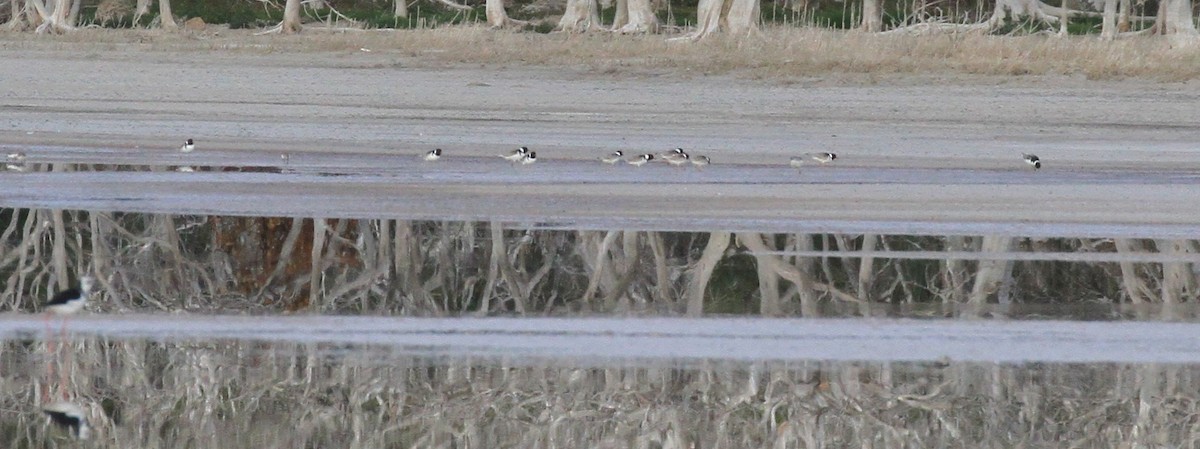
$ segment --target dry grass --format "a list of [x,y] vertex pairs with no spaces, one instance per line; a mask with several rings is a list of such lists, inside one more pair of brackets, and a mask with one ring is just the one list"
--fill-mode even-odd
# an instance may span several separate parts
[[1200,78],[1200,51],[1172,49],[1162,37],[1141,37],[1105,42],[1093,36],[1059,38],[1051,36],[993,36],[969,34],[929,36],[880,35],[812,28],[772,27],[748,37],[717,36],[698,42],[669,42],[664,35],[626,36],[593,33],[584,35],[550,34],[490,30],[483,27],[469,26],[419,30],[378,30],[333,32],[310,28],[299,36],[254,36],[250,31],[232,30],[191,34],[168,34],[158,31],[132,30],[85,30],[64,36],[36,36],[26,33],[0,33],[0,48],[94,51],[125,48],[132,43],[147,51],[188,52],[220,51],[271,54],[358,52],[360,48],[372,49],[374,63],[357,59],[341,62],[353,66],[402,62],[406,65],[483,64],[497,66],[581,67],[603,73],[669,71],[703,74],[738,74],[767,79],[789,79],[835,74],[886,75],[890,74],[1055,75],[1083,76],[1090,79],[1142,78],[1163,81],[1179,81]]

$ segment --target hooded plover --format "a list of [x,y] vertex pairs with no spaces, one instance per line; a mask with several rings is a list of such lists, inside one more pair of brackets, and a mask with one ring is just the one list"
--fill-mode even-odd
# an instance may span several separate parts
[[46,303],[45,309],[49,314],[60,315],[68,315],[76,313],[81,310],[85,306],[94,283],[94,279],[88,275],[81,278],[79,288],[71,288],[57,293]]
[[711,161],[709,157],[701,155],[691,159],[691,163],[698,168],[702,168],[711,164]]
[[435,161],[439,159],[442,155],[442,149],[438,148],[427,152],[423,155],[423,161]]
[[22,172],[25,171],[25,164],[26,154],[23,152],[16,152],[7,154],[5,168],[10,171]]
[[823,164],[829,163],[837,159],[837,154],[830,152],[819,152],[815,153],[805,154],[810,159]]
[[677,166],[683,165],[689,163],[690,156],[686,153],[679,153],[671,152],[673,153],[668,153],[663,156],[663,160],[672,165]]
[[624,154],[621,150],[617,150],[610,154],[601,158],[601,162],[612,165],[622,160]]
[[654,159],[654,155],[650,154],[644,154],[635,158],[634,158],[627,161],[628,164],[636,166],[641,166],[646,164]]
[[82,409],[74,404],[68,402],[60,401],[44,406],[42,410],[50,419],[55,424],[65,428],[76,438],[80,440],[87,440],[90,434],[90,427],[87,421],[86,415]]
[[537,160],[536,152],[531,151],[522,158],[520,162],[523,165],[527,165],[535,163]]
[[1023,160],[1028,164],[1032,166],[1036,170],[1041,168],[1041,162],[1039,157],[1032,154],[1023,153]]
[[514,150],[506,155],[499,155],[504,159],[510,162],[515,162],[522,161],[529,152],[529,148],[523,146]]
[[193,139],[189,138],[180,146],[179,151],[185,153],[191,152],[195,149],[195,145]]

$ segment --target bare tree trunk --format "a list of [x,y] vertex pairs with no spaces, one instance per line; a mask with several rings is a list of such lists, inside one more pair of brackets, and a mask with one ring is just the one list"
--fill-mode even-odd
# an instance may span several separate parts
[[1130,31],[1130,0],[1119,0],[1117,23],[1117,32],[1126,32]]
[[58,34],[70,31],[74,29],[74,25],[68,22],[68,15],[70,8],[70,0],[55,0],[47,5],[53,8],[49,10],[38,0],[31,0],[31,4],[33,5],[36,12],[43,18],[44,22],[35,29],[39,33],[49,32]]
[[82,0],[74,0],[71,5],[70,11],[67,19],[68,23],[73,24],[79,23],[78,20],[79,13],[81,8]]
[[650,243],[654,259],[656,280],[655,291],[655,300],[660,302],[660,304],[667,304],[670,299],[670,286],[669,271],[666,262],[665,246],[660,233],[656,232],[647,232],[647,239]]
[[1165,33],[1168,37],[1172,47],[1190,47],[1200,42],[1200,34],[1195,26],[1193,17],[1191,0],[1163,0],[1167,5],[1166,10]]
[[[970,304],[979,305],[985,304],[989,296],[998,291],[1004,280],[1005,275],[1008,271],[1007,266],[1012,261],[1000,260],[980,260],[970,300]],[[1005,236],[984,236],[980,252],[989,253],[997,253],[1008,252],[1011,248],[1013,239]]]
[[[944,262],[944,271],[943,290],[949,294],[942,294],[943,302],[961,303],[965,300],[966,270],[964,266],[965,262],[960,259],[946,259]],[[949,252],[958,251],[962,251],[966,249],[966,237],[960,236],[946,236],[946,250]]]
[[280,31],[285,34],[290,34],[299,32],[301,30],[300,11],[300,0],[287,0],[284,9],[284,16],[280,26],[281,26]]
[[526,22],[516,20],[509,17],[506,13],[503,0],[486,0],[485,5],[485,11],[489,27],[499,28],[516,25],[523,26]]
[[882,16],[880,0],[863,0],[862,12],[863,16],[862,18],[861,29],[866,32],[875,33],[882,31]]
[[736,35],[743,35],[757,30],[760,16],[760,0],[731,0],[732,2],[727,13],[726,22],[730,33]]
[[1118,32],[1116,12],[1117,13],[1118,0],[1105,0],[1103,11],[1102,26],[1100,37],[1103,40],[1113,40]]
[[773,258],[778,257],[765,253],[777,250],[771,235],[761,235],[757,233],[738,233],[737,237],[744,245],[754,253],[756,269],[760,291],[760,313],[764,316],[782,316],[781,298],[779,292],[779,276]]
[[697,9],[697,18],[696,31],[689,37],[693,39],[698,39],[719,31],[721,23],[721,16],[725,2],[725,0],[700,0]]
[[657,32],[659,24],[653,8],[649,0],[618,0],[617,7],[617,15],[612,28],[617,32],[625,34],[640,33],[653,33]]
[[[869,256],[865,256],[860,259],[857,283],[857,291],[860,298],[864,301],[871,301],[875,272],[873,263],[875,258]],[[875,251],[879,240],[879,236],[872,234],[864,234],[863,241],[860,250],[866,252]]]
[[686,315],[695,317],[703,314],[704,299],[706,290],[713,271],[716,265],[721,259],[730,242],[731,232],[712,232],[709,236],[709,241],[699,260],[693,268],[690,281]]
[[598,30],[602,30],[597,1],[595,0],[568,0],[565,12],[558,25],[558,30],[566,32],[584,32]]
[[137,0],[134,17],[134,21],[135,23],[139,22],[141,18],[150,12],[150,6],[151,0]]
[[[1122,280],[1122,285],[1131,303],[1136,304],[1141,304],[1149,302],[1150,294],[1150,289],[1143,278],[1138,274],[1137,266],[1134,262],[1122,261],[1119,264],[1121,270]],[[1144,252],[1144,248],[1138,240],[1130,239],[1114,239],[1115,246],[1119,254],[1127,254]]]
[[[1197,280],[1189,262],[1170,261],[1162,264],[1163,277],[1162,282],[1162,299],[1164,303],[1179,303],[1195,297]],[[1160,253],[1175,257],[1187,255],[1193,253],[1190,243],[1186,240],[1157,240],[1156,245]]]
[[394,17],[401,18],[408,18],[407,0],[394,0],[394,8],[393,13]]
[[160,27],[165,30],[174,30],[178,28],[178,26],[174,19],[171,8],[170,0],[159,0],[159,7]]

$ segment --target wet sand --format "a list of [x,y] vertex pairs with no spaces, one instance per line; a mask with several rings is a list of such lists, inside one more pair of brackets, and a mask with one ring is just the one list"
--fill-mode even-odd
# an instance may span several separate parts
[[[282,173],[0,173],[0,206],[253,215],[498,220],[529,226],[654,229],[1128,236],[1192,236],[1200,224],[1200,111],[1194,86],[1136,81],[1094,82],[1058,77],[905,77],[868,85],[827,80],[773,81],[676,73],[598,74],[575,69],[460,67],[420,67],[385,51],[272,54],[142,51],[135,47],[73,51],[7,47],[0,68],[0,147],[6,152],[25,150],[31,161],[177,166],[278,166]],[[705,170],[602,165],[594,159],[610,151],[661,152],[679,145],[714,160]],[[839,152],[838,163],[792,171],[785,165],[790,156],[819,149]],[[519,145],[535,148],[541,161],[531,167],[513,167],[494,156]],[[1021,162],[1021,152],[1040,154],[1047,167],[1035,172]],[[438,146],[448,155],[437,163],[421,163],[416,156]],[[188,136],[198,141],[197,152],[183,156],[174,150]]]

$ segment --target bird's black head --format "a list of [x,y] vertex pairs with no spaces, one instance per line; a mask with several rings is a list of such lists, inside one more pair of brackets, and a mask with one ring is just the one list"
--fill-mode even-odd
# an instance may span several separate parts
[[828,153],[829,157],[831,160],[835,160],[837,159],[837,155],[834,153]]
[[618,157],[623,156],[623,152],[620,150],[618,150],[614,152],[613,155]]
[[644,157],[643,158],[648,161],[654,159],[654,156],[651,154],[646,154],[642,156]]
[[193,139],[190,138],[185,141],[186,145],[193,145],[194,143]]
[[520,146],[517,151],[522,154],[530,153],[528,147],[524,146]]
[[1040,161],[1035,161],[1033,165],[1034,165],[1035,169],[1040,169],[1042,164],[1041,163]]
[[531,159],[536,159],[536,152],[530,152],[528,158]]
[[442,155],[442,149],[438,148],[433,151],[434,156],[435,155],[440,156]]
[[677,154],[684,154],[685,152],[683,148],[679,147],[676,148],[672,151]]

